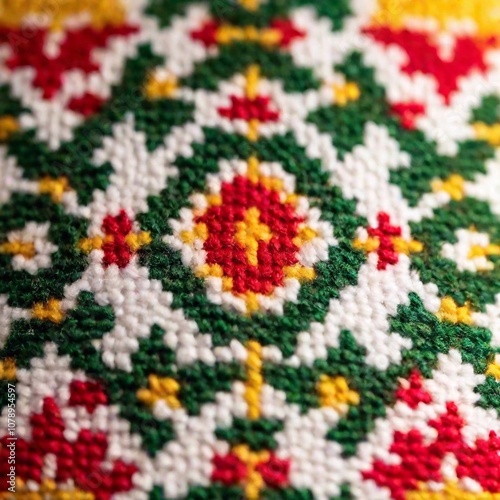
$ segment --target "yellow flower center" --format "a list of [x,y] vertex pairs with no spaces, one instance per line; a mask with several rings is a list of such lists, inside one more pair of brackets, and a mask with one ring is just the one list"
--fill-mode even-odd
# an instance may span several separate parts
[[245,248],[248,261],[250,265],[257,266],[258,264],[258,250],[260,241],[269,242],[272,237],[272,233],[270,229],[267,225],[260,222],[260,212],[255,206],[246,211],[244,220],[236,223],[235,225],[237,231],[235,237],[236,241]]

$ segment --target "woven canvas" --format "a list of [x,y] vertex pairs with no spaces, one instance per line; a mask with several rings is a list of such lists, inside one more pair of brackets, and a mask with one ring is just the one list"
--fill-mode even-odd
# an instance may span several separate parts
[[0,500],[500,500],[500,0],[0,0]]

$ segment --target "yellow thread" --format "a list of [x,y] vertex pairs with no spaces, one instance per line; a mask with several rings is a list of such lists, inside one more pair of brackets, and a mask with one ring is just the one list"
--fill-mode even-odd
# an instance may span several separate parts
[[300,248],[303,244],[308,242],[312,240],[318,236],[318,234],[315,230],[311,228],[306,226],[300,230],[298,235],[293,239],[293,243],[298,247]]
[[436,315],[440,321],[447,321],[454,324],[461,323],[471,325],[473,322],[470,306],[467,302],[464,306],[460,306],[450,297],[445,297],[441,300],[441,304],[439,310]]
[[439,29],[446,30],[458,21],[467,22],[474,21],[478,35],[488,37],[497,35],[500,22],[500,13],[497,0],[481,0],[472,2],[467,0],[378,0],[379,8],[373,19],[374,25],[387,25],[395,29],[401,29],[407,26],[408,20],[417,18],[433,20]]
[[[17,120],[13,116],[7,115],[5,116],[0,116],[0,142],[7,141],[13,134],[19,130],[19,125]],[[0,6],[0,13],[1,11],[1,4]]]
[[30,242],[13,241],[11,242],[7,242],[0,244],[0,253],[5,254],[17,255],[21,255],[27,259],[32,259],[35,255],[35,248],[34,244]]
[[279,30],[273,29],[262,29],[257,41],[266,47],[270,48],[277,45],[281,42],[282,38],[282,34]]
[[247,345],[247,358],[245,363],[247,379],[245,384],[246,388],[244,396],[248,406],[247,413],[247,417],[252,420],[258,419],[261,415],[260,400],[262,388],[264,382],[262,372],[262,347],[257,341],[249,341]]
[[208,237],[208,228],[205,223],[199,223],[195,226],[194,230],[194,234],[195,234],[197,238],[201,239],[204,241],[209,238]]
[[246,136],[249,141],[254,142],[258,140],[259,136],[259,129],[260,123],[258,119],[252,119],[248,121],[248,130]]
[[500,255],[500,245],[493,244],[489,244],[485,247],[477,245],[473,245],[470,249],[468,256],[469,260],[477,257],[482,257],[495,256]]
[[68,18],[84,14],[89,16],[91,25],[97,29],[102,28],[107,25],[119,25],[124,23],[125,17],[125,12],[120,1],[114,0],[87,0],[83,2],[80,0],[65,0],[61,2],[53,3],[46,0],[0,0],[0,11],[2,15],[0,19],[0,25],[12,28],[20,27],[28,15],[35,15],[52,29],[56,30],[60,30]]
[[316,274],[314,268],[305,267],[299,264],[295,264],[294,266],[285,266],[283,269],[284,275],[288,278],[292,278],[297,279],[300,281],[310,281],[316,278]]
[[258,43],[267,47],[271,47],[279,44],[282,38],[282,34],[279,30],[268,28],[259,29],[253,26],[239,27],[225,24],[218,29],[215,37],[218,44],[225,45],[237,42],[251,42]]
[[274,177],[267,177],[260,174],[259,165],[258,159],[254,155],[247,160],[247,178],[254,184],[260,183],[267,189],[271,191],[275,191],[279,192],[283,190],[284,184],[282,180],[278,178]]
[[95,500],[94,494],[90,492],[86,492],[79,489],[58,489],[56,483],[51,479],[44,479],[37,491],[33,491],[25,482],[20,479],[16,479],[15,494],[7,491],[0,492],[0,500]]
[[129,247],[132,252],[137,252],[141,248],[146,245],[150,244],[152,240],[151,236],[149,232],[142,232],[138,233],[133,233],[129,234],[125,237],[125,241]]
[[247,467],[247,475],[245,483],[245,495],[248,500],[258,500],[260,497],[260,491],[264,488],[265,484],[263,479],[259,472],[255,469],[259,464],[267,462],[270,458],[270,454],[267,450],[256,452],[254,452],[249,449],[247,445],[239,445],[232,448],[232,453],[236,455]]
[[[401,238],[397,237],[392,237],[391,240],[394,246],[394,250],[398,253],[407,254],[421,252],[423,249],[423,244],[417,241],[413,240],[407,241]],[[368,253],[378,250],[380,243],[378,238],[369,237],[364,241],[360,239],[355,239],[353,242],[353,246],[355,249],[362,250]]]
[[[261,37],[261,31],[257,27],[249,25],[242,28],[240,28],[239,32],[236,36],[241,38],[242,41],[259,42]],[[234,28],[232,29],[238,30],[238,28]]]
[[144,89],[145,95],[150,99],[157,99],[172,98],[178,89],[178,80],[174,77],[169,77],[165,79],[160,79],[154,75],[147,79]]
[[196,269],[196,276],[200,278],[215,277],[221,278],[225,275],[221,266],[217,264],[205,264],[200,266]]
[[185,231],[187,230],[180,232],[180,237],[183,243],[190,244],[188,245],[193,245],[196,239],[196,237],[194,233],[194,231]]
[[204,241],[208,239],[208,229],[207,225],[203,222],[198,223],[194,228],[194,235],[199,239]]
[[251,470],[248,474],[246,483],[245,488],[245,495],[248,500],[258,500],[260,497],[260,492],[264,486],[264,481],[262,477],[257,470]]
[[260,183],[267,189],[271,191],[275,191],[278,192],[282,191],[283,187],[283,182],[281,179],[272,177],[261,177],[260,179]]
[[222,199],[221,195],[217,194],[214,194],[210,195],[206,195],[206,197],[205,197],[209,206],[221,206],[222,204]]
[[358,100],[360,96],[360,91],[359,86],[353,82],[349,82],[344,85],[333,85],[334,97],[334,101],[337,105],[342,106],[346,106],[349,102]]
[[[264,187],[270,191],[277,191],[279,192],[283,190],[284,185],[282,180],[275,177],[266,177],[260,174],[259,164],[259,160],[255,156],[251,156],[247,161],[247,177],[249,181],[253,184],[261,183]],[[289,195],[285,201],[289,202],[289,199],[296,203],[298,196],[294,194],[293,195]]]
[[474,130],[476,139],[485,141],[494,146],[500,146],[500,124],[487,125],[486,123],[481,122],[477,122],[472,125]]
[[0,380],[14,380],[16,376],[16,366],[14,358],[7,358],[0,362]]
[[233,278],[229,277],[223,277],[222,280],[223,290],[226,291],[231,291],[233,288]]
[[417,253],[423,251],[423,244],[419,242],[414,240],[406,241],[401,238],[397,237],[390,238],[394,244],[394,248],[397,253],[402,253],[408,255],[411,253]]
[[78,248],[84,252],[86,253],[90,253],[92,251],[97,249],[101,249],[104,242],[103,238],[99,236],[94,237],[82,239],[78,244]]
[[255,184],[259,182],[259,163],[258,159],[254,156],[251,156],[247,161],[247,176],[250,181],[251,182]]
[[247,310],[245,314],[250,315],[258,311],[260,307],[259,304],[258,300],[258,296],[256,293],[252,292],[246,292],[243,296],[246,306]]
[[255,99],[258,95],[258,90],[260,78],[260,67],[257,65],[250,65],[247,70],[246,75],[246,80],[245,93],[247,98],[251,99]]
[[51,298],[45,303],[38,303],[34,304],[32,312],[34,318],[41,320],[46,320],[50,321],[54,323],[60,323],[64,319],[64,315],[61,306],[61,301]]
[[486,375],[490,375],[494,377],[496,380],[500,382],[500,363],[496,361],[490,364],[489,363],[486,373]]
[[[246,75],[245,94],[248,99],[255,99],[259,94],[260,68],[257,64],[253,64],[247,68]],[[248,122],[248,128],[247,137],[249,141],[255,142],[259,137],[259,120],[253,119]]]
[[232,43],[235,41],[242,41],[242,32],[241,30],[230,25],[223,25],[217,30],[215,38],[218,44],[227,44]]
[[439,179],[435,179],[431,184],[432,189],[434,192],[438,192],[443,191],[449,194],[452,199],[456,201],[460,201],[464,198],[465,188],[465,182],[463,177],[456,174],[452,174],[447,180],[443,181]]
[[39,181],[38,185],[38,189],[41,194],[49,194],[51,198],[54,203],[60,203],[62,199],[64,193],[70,190],[68,179],[64,177],[56,178],[44,177]]
[[258,10],[260,6],[261,0],[238,0],[238,2],[241,6],[247,10],[252,11],[256,11]]
[[407,492],[405,496],[405,500],[500,500],[500,493],[482,492],[474,492],[463,490],[458,483],[450,481],[446,481],[442,490],[438,491],[434,491],[425,484],[419,484],[419,490]]
[[322,374],[317,384],[317,388],[320,405],[323,407],[330,407],[338,410],[342,409],[346,405],[358,405],[360,401],[359,393],[349,388],[347,381],[344,377],[341,376],[333,377]]
[[256,207],[252,207],[247,210],[243,221],[240,221],[235,224],[236,231],[235,235],[235,239],[239,244],[245,248],[247,260],[251,266],[258,266],[258,250],[260,241],[268,242],[273,237],[270,228],[266,225],[259,222],[260,218],[260,212]]
[[[108,243],[113,241],[113,235],[106,235],[105,237],[95,236],[96,237],[82,239],[78,244],[78,248],[84,252],[89,253],[94,250],[101,249],[104,243]],[[142,232],[138,233],[130,233],[125,237],[125,241],[132,252],[136,252],[142,247],[151,243],[152,239],[149,232]]]
[[355,249],[362,250],[368,253],[378,250],[380,243],[379,239],[370,237],[368,237],[365,242],[359,239],[355,239],[353,243],[353,246]]
[[156,375],[152,374],[148,376],[148,388],[142,388],[137,391],[136,395],[139,401],[152,408],[158,401],[164,401],[171,409],[178,409],[182,406],[178,396],[180,389],[180,384],[175,379],[168,377],[160,378]]

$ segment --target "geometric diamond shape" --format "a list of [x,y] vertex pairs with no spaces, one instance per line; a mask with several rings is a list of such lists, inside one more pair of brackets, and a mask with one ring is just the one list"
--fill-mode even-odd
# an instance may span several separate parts
[[318,262],[328,260],[328,247],[336,245],[332,225],[320,219],[321,212],[315,208],[311,209],[306,197],[295,194],[295,177],[286,173],[278,163],[261,163],[253,156],[247,161],[226,161],[220,163],[220,172],[215,175],[207,175],[207,193],[196,193],[191,198],[193,209],[182,208],[180,220],[170,222],[174,235],[165,237],[164,241],[175,249],[181,250],[184,265],[191,267],[197,276],[205,279],[208,297],[211,302],[247,315],[260,311],[270,311],[282,315],[284,302],[297,300],[301,282],[313,280],[317,275],[313,267]]

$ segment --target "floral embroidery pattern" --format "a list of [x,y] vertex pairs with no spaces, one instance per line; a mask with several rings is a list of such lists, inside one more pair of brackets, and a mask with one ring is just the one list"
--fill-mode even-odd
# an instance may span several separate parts
[[314,1],[302,0],[0,0],[0,500],[210,500],[215,499],[500,500],[500,155],[499,0],[356,0]]

